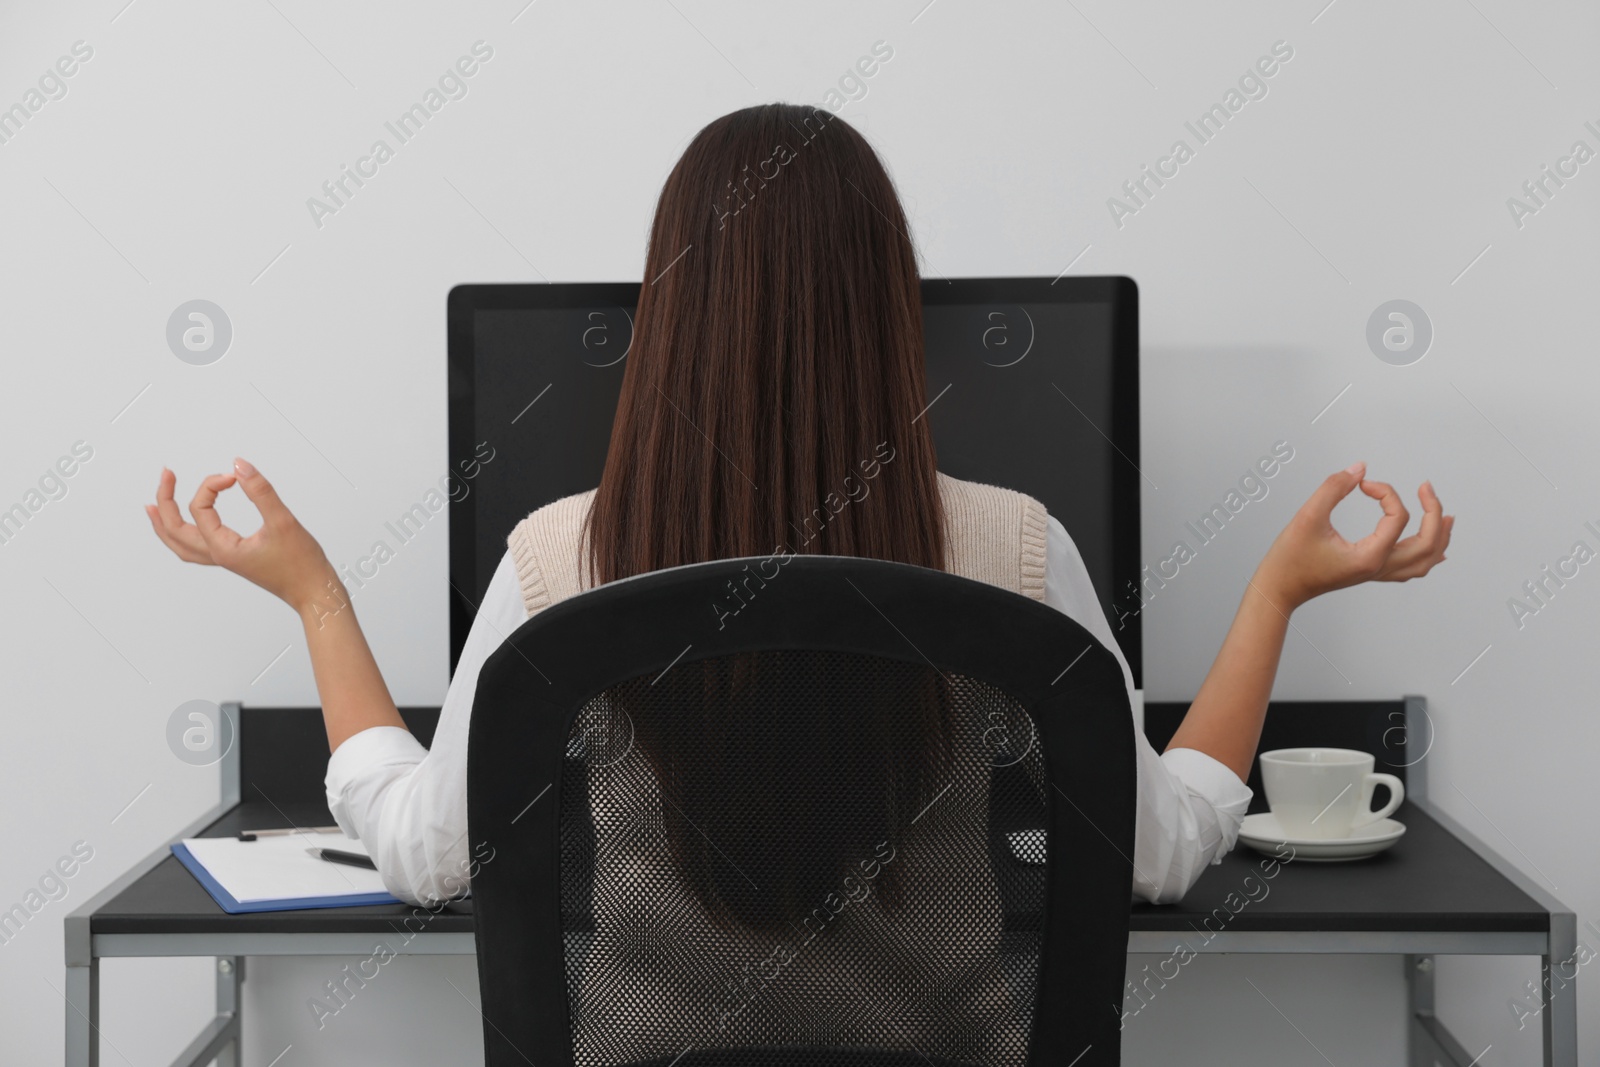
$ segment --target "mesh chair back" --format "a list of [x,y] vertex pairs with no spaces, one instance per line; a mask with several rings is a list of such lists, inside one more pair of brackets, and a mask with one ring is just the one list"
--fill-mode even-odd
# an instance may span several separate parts
[[1131,873],[1134,777],[1132,723],[1116,659],[1071,619],[1026,598],[933,570],[839,556],[787,559],[735,617],[713,606],[761,560],[735,560],[678,568],[608,585],[542,611],[510,637],[481,673],[469,745],[469,833],[483,862],[473,882],[486,1046],[489,1063],[823,1065],[1116,1063]]

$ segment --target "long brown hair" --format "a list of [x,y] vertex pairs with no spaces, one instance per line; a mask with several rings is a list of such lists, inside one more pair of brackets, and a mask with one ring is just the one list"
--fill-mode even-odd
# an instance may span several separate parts
[[591,580],[597,584],[671,566],[778,551],[860,556],[942,568],[944,528],[926,407],[919,274],[906,220],[891,180],[873,149],[850,124],[824,110],[780,103],[750,107],[716,119],[699,132],[674,166],[660,195],[650,236],[634,334],[603,474],[585,525]]
[[[891,180],[870,145],[843,120],[815,108],[770,103],[725,115],[700,130],[669,174],[655,212],[635,328],[604,471],[586,522],[591,580],[598,584],[676,565],[785,552],[861,556],[943,569],[944,523],[926,407],[920,281],[907,223]],[[842,697],[817,693],[798,711],[781,662],[703,662],[680,664],[666,683],[618,687],[610,699],[635,719],[638,741],[664,797],[659,813],[677,873],[716,920],[787,937],[881,841],[890,849],[945,779],[949,702],[934,675],[858,675]],[[797,735],[828,753],[826,774],[795,782]],[[902,898],[899,867],[889,866],[874,890],[889,908]],[[873,684],[893,690],[874,702]],[[718,840],[709,850],[701,826]]]

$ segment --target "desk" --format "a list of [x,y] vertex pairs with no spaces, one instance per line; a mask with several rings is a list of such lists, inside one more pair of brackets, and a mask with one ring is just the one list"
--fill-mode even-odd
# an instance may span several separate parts
[[[1133,907],[1128,951],[1169,956],[1180,942],[1196,953],[1296,953],[1379,954],[1401,956],[1409,989],[1408,1062],[1411,1067],[1469,1067],[1473,1058],[1434,1016],[1433,957],[1446,954],[1538,956],[1550,993],[1541,1016],[1545,1064],[1576,1067],[1576,991],[1570,963],[1576,951],[1575,914],[1427,800],[1426,760],[1406,760],[1404,738],[1431,738],[1424,699],[1410,696],[1401,702],[1274,703],[1263,746],[1281,748],[1286,740],[1379,749],[1386,769],[1405,775],[1408,798],[1396,815],[1408,831],[1391,852],[1352,864],[1283,863],[1269,882],[1270,891],[1240,907],[1249,885],[1260,885],[1262,856],[1242,846],[1206,872],[1180,905]],[[208,956],[217,958],[217,1015],[174,1063],[236,1067],[245,957],[272,955],[370,955],[379,939],[401,954],[473,954],[471,901],[448,905],[437,913],[397,905],[228,916],[163,846],[66,918],[67,1062],[75,1067],[98,1064],[98,963],[106,957]],[[321,798],[322,723],[318,709],[248,709],[229,705],[239,724],[236,749],[222,762],[223,802],[174,837],[229,835],[243,828],[326,824],[330,817]],[[1146,707],[1146,733],[1162,748],[1184,706],[1153,704]],[[438,709],[403,709],[409,724],[427,742]],[[1360,744],[1375,723],[1396,723],[1378,730],[1382,745]]]

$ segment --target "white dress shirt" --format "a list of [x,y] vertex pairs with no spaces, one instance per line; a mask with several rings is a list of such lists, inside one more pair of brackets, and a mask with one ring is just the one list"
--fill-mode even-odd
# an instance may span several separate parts
[[[391,894],[413,904],[429,904],[458,895],[471,861],[467,830],[466,766],[469,719],[480,670],[489,655],[528,618],[510,552],[498,564],[471,628],[443,704],[431,749],[424,748],[408,730],[389,726],[372,727],[348,738],[331,756],[325,781],[330,812],[347,835],[365,842]],[[1159,903],[1179,901],[1207,866],[1233,848],[1252,792],[1229,768],[1199,750],[1175,749],[1159,755],[1137,729],[1137,815],[1132,892],[1136,898]],[[1098,601],[1082,557],[1064,527],[1052,516],[1048,521],[1044,602],[1079,622],[1118,657],[1129,692],[1130,707],[1136,706],[1131,674]]]

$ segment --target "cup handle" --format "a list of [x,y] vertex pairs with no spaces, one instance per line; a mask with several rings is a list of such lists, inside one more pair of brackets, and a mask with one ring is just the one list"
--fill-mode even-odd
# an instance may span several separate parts
[[[1404,786],[1396,776],[1384,773],[1373,773],[1366,776],[1363,786],[1361,809],[1352,823],[1352,829],[1370,825],[1389,816],[1400,806],[1404,798]],[[1376,811],[1370,810],[1376,786],[1380,784],[1387,786],[1391,794],[1388,802],[1383,808]]]

